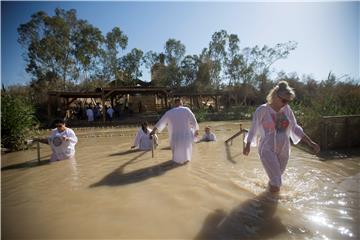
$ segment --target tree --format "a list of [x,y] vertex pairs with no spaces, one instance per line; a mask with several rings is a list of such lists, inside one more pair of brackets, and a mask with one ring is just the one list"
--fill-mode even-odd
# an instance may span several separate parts
[[140,69],[142,62],[143,57],[143,53],[144,52],[139,49],[134,48],[131,52],[124,56],[119,60],[119,67],[122,72],[123,72],[124,76],[124,82],[131,84],[129,85],[134,85],[133,80],[135,80],[142,76],[142,73]]
[[104,64],[103,73],[103,77],[109,81],[114,80],[119,81],[123,81],[122,73],[119,70],[118,64],[119,62],[119,56],[118,56],[120,49],[124,50],[126,47],[128,43],[128,37],[121,31],[119,27],[114,27],[111,32],[107,33],[105,41],[105,49],[103,52],[103,66]]
[[181,65],[181,72],[184,79],[184,83],[183,81],[184,86],[187,86],[194,87],[199,69],[200,60],[198,56],[196,55],[188,55],[182,60]]
[[198,71],[196,76],[195,87],[200,91],[205,91],[213,89],[213,87],[211,81],[210,74],[212,67],[212,62],[208,54],[208,49],[204,48],[201,53],[199,57],[199,62]]
[[166,43],[165,44],[165,63],[167,64],[166,69],[166,83],[165,81],[166,86],[168,86],[178,88],[182,85],[181,64],[181,62],[186,52],[185,47],[180,41],[173,39],[168,39]]
[[270,71],[270,67],[276,62],[281,59],[286,59],[290,52],[297,48],[297,43],[293,41],[287,41],[289,42],[276,44],[273,48],[269,47],[265,45],[260,49],[257,45],[251,49],[250,54],[251,59],[250,61],[254,71],[256,75],[256,78],[261,95],[264,97],[270,86],[267,83],[268,79],[268,75]]
[[245,66],[243,55],[240,53],[240,49],[239,45],[240,41],[237,35],[235,34],[230,34],[228,37],[228,48],[227,53],[225,57],[224,68],[225,66],[225,75],[227,75],[229,80],[228,84],[229,86],[238,85],[240,84],[240,80],[242,76],[242,70]]
[[167,78],[166,73],[165,59],[165,55],[162,53],[157,53],[152,51],[148,51],[143,58],[144,63],[147,68],[151,69],[151,82],[153,86],[156,86],[161,87],[166,86],[166,82]]
[[23,148],[26,139],[30,136],[32,127],[36,122],[34,115],[34,108],[25,98],[11,94],[6,92],[2,92],[1,101],[1,129],[2,133],[1,140],[1,147],[17,150]]
[[104,38],[101,33],[99,29],[94,27],[83,20],[78,20],[78,26],[76,29],[77,33],[74,33],[74,46],[75,44],[74,54],[78,64],[77,65],[78,69],[82,70],[85,80],[89,79],[99,70],[98,63],[100,61],[102,54],[102,50],[101,46],[104,41]]
[[219,88],[221,84],[221,78],[222,70],[223,70],[222,66],[225,60],[226,54],[226,46],[228,38],[228,34],[225,30],[221,30],[217,32],[216,32],[212,35],[212,39],[209,44],[208,53],[207,53],[212,62],[210,70],[210,76],[212,84],[215,88]]
[[84,20],[78,20],[76,16],[76,10],[72,9],[67,11],[56,7],[54,16],[49,16],[44,12],[40,11],[32,15],[30,21],[18,27],[19,36],[18,41],[26,50],[25,60],[27,63],[26,71],[30,73],[33,77],[34,85],[39,79],[52,84],[44,84],[50,89],[56,89],[61,85],[64,90],[67,86],[67,84],[76,81],[79,77],[81,71],[89,71],[91,59],[98,54],[102,39],[100,30],[94,27]]

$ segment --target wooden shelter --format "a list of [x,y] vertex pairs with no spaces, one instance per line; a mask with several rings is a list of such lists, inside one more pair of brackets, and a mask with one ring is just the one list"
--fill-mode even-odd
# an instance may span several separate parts
[[[79,92],[73,91],[48,91],[48,116],[50,120],[53,115],[54,106],[57,111],[60,109],[68,109],[73,102],[78,99],[82,98],[82,99],[86,98],[95,99],[101,99],[101,104],[104,106],[106,101],[110,101],[112,106],[115,96],[133,95],[151,95],[155,97],[159,97],[161,100],[161,108],[167,108],[168,106],[169,91],[167,88],[155,87],[139,87],[135,87],[103,88],[98,88],[94,91]],[[106,118],[105,108],[104,107],[102,112],[103,118],[104,122]]]
[[219,110],[219,106],[220,98],[226,95],[226,94],[227,93],[218,91],[216,92],[198,92],[194,93],[184,92],[176,92],[172,93],[171,97],[180,97],[183,99],[188,100],[191,109],[192,108],[201,108],[200,105],[201,104],[205,101],[206,102],[210,99],[214,102],[214,106],[216,110]]
[[[52,119],[54,117],[60,117],[67,116],[67,111],[74,105],[79,105],[74,101],[80,100],[83,109],[85,105],[91,105],[86,102],[90,99],[92,106],[99,102],[103,107],[102,114],[102,118],[105,123],[106,119],[106,115],[105,104],[110,105],[114,108],[114,101],[126,99],[128,104],[132,104],[128,107],[131,109],[130,113],[136,112],[158,112],[164,109],[169,109],[172,98],[180,97],[184,99],[185,103],[189,104],[190,108],[197,109],[207,107],[208,109],[219,110],[220,100],[228,95],[224,92],[220,91],[200,92],[178,91],[164,87],[153,87],[150,85],[144,86],[140,80],[138,84],[142,86],[114,86],[103,88],[98,88],[93,91],[48,91],[48,119]],[[139,110],[133,111],[136,107],[138,105]],[[141,104],[144,107],[142,111],[140,109]]]

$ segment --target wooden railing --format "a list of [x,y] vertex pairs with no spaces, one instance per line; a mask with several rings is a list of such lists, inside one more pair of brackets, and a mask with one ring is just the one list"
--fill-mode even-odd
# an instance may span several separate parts
[[320,128],[321,128],[321,137],[320,141],[321,149],[324,150],[334,149],[347,148],[360,147],[360,115],[343,115],[341,116],[326,116],[322,117]]
[[240,124],[240,130],[232,136],[225,141],[225,144],[229,144],[229,142],[232,146],[232,141],[237,137],[241,135],[243,135],[243,140],[242,138],[243,145],[243,149],[245,148],[245,144],[244,142],[245,134],[249,131],[247,130],[242,128],[242,124]]

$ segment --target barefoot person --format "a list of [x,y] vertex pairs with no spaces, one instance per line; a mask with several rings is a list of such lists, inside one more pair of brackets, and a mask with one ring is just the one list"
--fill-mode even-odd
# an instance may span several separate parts
[[50,160],[51,161],[57,161],[67,159],[74,157],[75,153],[75,146],[78,140],[73,130],[69,128],[66,127],[65,124],[64,120],[60,119],[54,121],[55,129],[52,129],[50,136],[46,139],[36,139],[36,140],[50,145],[52,150],[52,154]]
[[304,132],[302,128],[298,125],[293,113],[288,103],[295,98],[295,94],[293,90],[286,81],[281,81],[270,91],[267,97],[267,103],[262,105],[257,108],[254,114],[251,128],[244,140],[246,145],[243,151],[244,155],[248,155],[250,151],[250,146],[256,146],[257,142],[256,135],[259,134],[260,138],[258,152],[264,168],[269,178],[269,190],[272,192],[279,192],[282,184],[282,175],[284,172],[289,158],[290,148],[290,142],[289,137],[291,138],[293,143],[296,144],[301,140],[308,144],[317,154],[320,150],[319,145],[311,140]]
[[[137,148],[140,150],[151,150],[152,148],[153,142],[152,138],[149,137],[149,135],[152,130],[149,127],[148,129],[148,124],[147,122],[143,122],[141,125],[141,128],[139,129],[135,138],[133,146],[130,147],[133,148]],[[156,134],[153,136],[155,145],[154,148],[157,144],[158,138]]]
[[194,137],[198,136],[198,132],[199,128],[197,121],[194,115],[190,109],[186,107],[184,107],[181,99],[175,99],[175,107],[167,111],[156,124],[150,135],[156,134],[156,130],[160,132],[167,126],[169,134],[169,139],[173,157],[172,156],[172,160],[177,163],[182,164],[187,162],[191,160],[192,152],[192,144],[194,140]]

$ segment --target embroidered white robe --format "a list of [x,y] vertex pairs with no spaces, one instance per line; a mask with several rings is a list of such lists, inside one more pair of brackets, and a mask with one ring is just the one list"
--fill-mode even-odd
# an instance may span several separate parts
[[271,108],[268,104],[263,104],[257,108],[254,115],[251,128],[245,138],[245,143],[250,142],[253,147],[257,146],[258,140],[256,135],[260,135],[258,152],[263,165],[270,180],[269,185],[280,187],[282,183],[281,177],[286,167],[290,153],[290,137],[295,145],[298,143],[304,135],[303,129],[298,125],[294,115],[289,105],[286,105],[277,112]]
[[[66,128],[63,132],[59,132],[56,128],[52,130],[51,134],[48,138],[48,141],[51,147],[52,151],[52,153],[50,161],[53,161],[67,159],[73,157],[75,154],[75,146],[78,140],[73,130],[69,128]],[[69,138],[67,141],[63,140],[63,136]]]

